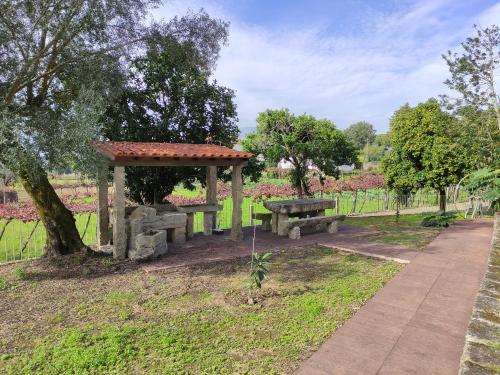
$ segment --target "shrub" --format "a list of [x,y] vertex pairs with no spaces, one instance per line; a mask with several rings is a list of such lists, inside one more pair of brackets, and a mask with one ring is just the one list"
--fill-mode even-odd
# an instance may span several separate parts
[[271,252],[263,254],[253,253],[253,259],[252,263],[250,276],[253,281],[255,286],[260,289],[265,278],[266,278],[268,271],[267,267],[272,256]]
[[456,218],[456,214],[452,213],[444,212],[438,212],[440,213],[435,213],[428,215],[426,215],[423,219],[421,223],[422,226],[427,227],[448,227],[450,223],[454,222]]

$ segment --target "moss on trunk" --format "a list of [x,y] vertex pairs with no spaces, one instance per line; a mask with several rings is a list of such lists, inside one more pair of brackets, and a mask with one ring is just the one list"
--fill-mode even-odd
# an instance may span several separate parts
[[78,232],[73,214],[63,203],[58,196],[49,181],[46,172],[40,168],[35,167],[30,169],[24,168],[18,171],[17,175],[25,190],[30,196],[41,220],[45,227],[47,236],[44,251],[45,256],[58,256],[88,250],[87,246],[83,243]]

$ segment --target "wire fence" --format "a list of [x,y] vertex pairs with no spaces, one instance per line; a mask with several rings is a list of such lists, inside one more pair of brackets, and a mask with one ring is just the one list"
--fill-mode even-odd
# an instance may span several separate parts
[[[43,224],[39,221],[25,221],[6,219],[0,219],[0,263],[29,259],[42,255],[46,236]],[[337,208],[325,211],[327,215],[337,214],[354,215],[373,213],[396,210],[397,202],[396,196],[381,189],[364,192],[347,192],[332,194],[325,194],[321,197],[337,200]],[[420,191],[415,194],[400,197],[400,210],[430,207],[436,207],[439,203],[439,197],[436,193],[427,191]],[[96,244],[96,216],[94,212],[75,215],[76,225],[85,243],[91,245]],[[252,225],[251,213],[264,213],[268,212],[261,201],[255,201],[249,197],[245,197],[242,204],[243,220],[243,227]],[[224,207],[217,215],[217,227],[221,229],[231,229],[232,217],[232,200],[229,198],[219,203]],[[194,232],[203,232],[203,213],[196,213],[194,220]],[[458,196],[457,202],[467,202],[468,196],[462,192]],[[274,200],[282,200],[287,198],[270,198]],[[261,221],[255,220],[254,223],[258,225]],[[448,204],[453,203],[449,197]]]

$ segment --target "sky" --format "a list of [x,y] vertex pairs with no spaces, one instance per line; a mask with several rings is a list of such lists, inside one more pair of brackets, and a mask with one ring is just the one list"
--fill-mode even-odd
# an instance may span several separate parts
[[235,89],[240,128],[254,127],[257,114],[267,109],[289,108],[295,114],[305,113],[332,120],[341,130],[358,121],[367,121],[373,124],[379,134],[388,131],[390,116],[405,103],[412,105],[449,92],[443,83],[449,74],[447,66],[441,55],[449,50],[459,51],[460,43],[473,33],[474,23],[486,27],[492,24],[500,24],[500,2],[488,0],[426,0],[422,1],[388,0],[323,0],[169,0],[153,12],[153,18],[167,20],[174,15],[180,15],[203,8],[212,16],[230,22],[229,44],[223,47],[213,78],[220,84]]

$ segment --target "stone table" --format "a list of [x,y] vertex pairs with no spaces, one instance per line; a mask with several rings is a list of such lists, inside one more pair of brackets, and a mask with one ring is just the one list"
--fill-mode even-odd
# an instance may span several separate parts
[[263,206],[272,212],[272,232],[282,236],[288,235],[288,230],[285,224],[288,220],[290,216],[306,217],[323,216],[325,215],[325,210],[328,209],[335,208],[335,201],[331,199],[309,198],[304,199],[300,199],[276,201],[265,201]]

